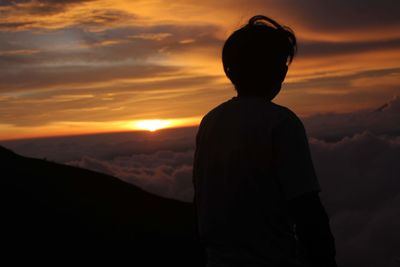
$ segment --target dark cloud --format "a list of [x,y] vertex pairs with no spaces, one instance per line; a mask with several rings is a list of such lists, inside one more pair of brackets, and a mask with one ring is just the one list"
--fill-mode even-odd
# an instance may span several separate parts
[[283,7],[292,16],[300,20],[310,28],[322,31],[329,31],[361,29],[367,31],[371,28],[377,29],[390,26],[400,26],[400,18],[398,15],[400,8],[400,2],[391,0],[350,0],[352,1],[344,0],[327,1],[309,0],[303,1],[289,0],[279,1],[279,6]]
[[383,77],[390,75],[400,75],[400,68],[388,68],[384,69],[380,68],[369,70],[357,71],[353,73],[342,74],[333,72],[320,72],[316,71],[313,76],[318,76],[295,82],[289,82],[285,83],[285,88],[290,90],[301,89],[314,89],[316,88],[321,89],[322,94],[324,88],[334,88],[338,91],[343,90],[349,90],[349,88],[354,87],[353,82],[354,80],[364,78],[376,78],[376,81]]
[[[335,0],[331,1],[309,0],[297,1],[299,0],[283,0],[279,1],[269,0],[222,0],[218,1],[210,0],[204,0],[200,3],[195,3],[212,9],[227,10],[238,18],[237,21],[233,21],[232,24],[243,24],[251,16],[257,14],[264,14],[273,18],[296,29],[296,25],[300,25],[313,30],[323,33],[332,33],[355,32],[358,30],[368,33],[370,29],[377,30],[381,29],[384,30],[391,29],[394,31],[396,27],[400,26],[400,18],[398,15],[400,8],[400,2],[393,0]],[[186,3],[188,0],[175,0],[181,3]]]
[[28,3],[33,1],[31,0],[0,0],[0,6],[15,6],[19,4]]
[[0,31],[6,30],[20,30],[25,29],[34,23],[32,22],[2,22],[4,23],[0,23]]
[[6,1],[8,0],[0,1],[0,6],[9,7],[8,12],[17,11],[20,13],[35,15],[50,15],[66,11],[68,7],[78,4],[95,1],[96,0],[12,0]]
[[[123,25],[128,25],[134,21],[137,17],[133,14],[123,10],[100,8],[94,6],[78,12],[69,12],[72,8],[88,2],[93,2],[96,0],[52,1],[27,1],[19,2],[14,4],[4,5],[0,12],[5,22],[0,24],[0,31],[7,31],[11,32],[20,31],[27,31],[31,30],[45,32],[48,30],[62,29],[70,27],[79,28],[89,31],[99,31]],[[59,16],[62,13],[63,17]]]
[[30,0],[30,2],[34,2],[44,4],[49,4],[64,5],[68,5],[80,3],[90,2],[97,1],[95,0]]
[[[95,83],[101,84],[102,82],[111,81],[118,79],[135,79],[156,77],[161,78],[173,74],[179,70],[179,68],[166,66],[146,64],[128,65],[112,66],[114,65],[97,66],[94,64],[90,66],[81,65],[63,66],[51,66],[47,67],[22,69],[18,72],[8,71],[2,72],[0,75],[1,82],[0,87],[0,92],[7,93],[14,93],[18,96],[18,92],[23,92],[28,93],[33,90],[38,89],[43,89],[43,93],[51,96],[53,94],[48,92],[55,86],[54,93],[59,92],[63,89],[76,88],[83,87]],[[79,93],[82,93],[86,90],[80,90]],[[19,77],[24,77],[24,79],[19,79]]]
[[38,5],[43,4],[52,4],[65,5],[77,3],[81,3],[86,2],[93,1],[95,0],[0,0],[0,6],[14,6],[20,4],[33,3]]
[[[207,48],[214,48],[222,46],[222,41],[216,37],[216,33],[220,28],[212,25],[179,25],[166,24],[154,26],[127,26],[93,32],[77,27],[70,27],[62,29],[42,32],[38,33],[34,32],[12,33],[6,32],[0,33],[0,39],[4,41],[0,45],[0,50],[15,49],[38,49],[42,52],[28,57],[22,57],[17,55],[5,57],[0,57],[0,64],[4,64],[9,66],[28,65],[44,63],[72,61],[77,60],[84,62],[108,61],[117,62],[129,59],[145,59],[150,56],[154,57],[162,55],[165,52],[171,51],[176,53],[196,47]],[[94,20],[89,22],[80,22],[80,25],[95,25],[100,22]],[[121,19],[121,15],[116,14],[116,18]],[[184,43],[189,39],[192,43]]]
[[[35,49],[39,52],[31,55],[20,55],[16,54],[6,55],[0,55],[0,68],[7,66],[8,71],[11,67],[29,69],[29,67],[36,70],[41,67],[39,64],[65,65],[65,63],[85,63],[102,62],[103,64],[109,62],[125,62],[129,60],[139,62],[146,60],[150,58],[165,57],[165,52],[171,52],[178,53],[184,50],[191,49],[198,47],[217,47],[222,42],[215,37],[215,33],[219,28],[208,25],[198,26],[159,25],[157,26],[146,27],[136,26],[119,28],[98,32],[92,32],[77,28],[69,28],[39,33],[30,32],[22,33],[0,33],[0,39],[5,41],[0,43],[0,52],[6,52],[12,50]],[[193,40],[193,43],[186,44],[181,42],[187,40]]]
[[400,18],[398,15],[400,9],[400,5],[399,1],[391,0],[340,0],[330,1],[308,0],[301,1],[293,0],[283,0],[278,2],[271,0],[235,0],[237,1],[223,0],[219,1],[205,0],[203,5],[210,5],[216,8],[225,8],[233,9],[237,12],[248,14],[250,10],[254,13],[259,13],[276,18],[278,20],[285,20],[290,25],[304,25],[308,28],[323,32],[334,31],[334,32],[345,31],[363,30],[368,32],[368,29],[382,29],[385,27],[400,26]]
[[355,54],[368,52],[380,50],[381,51],[393,49],[400,49],[400,39],[389,39],[391,40],[352,42],[353,41],[345,42],[347,41],[337,42],[320,42],[314,41],[314,42],[305,40],[305,41],[299,40],[299,51],[298,55],[301,57],[328,57],[338,55]]
[[122,27],[127,25],[131,22],[134,22],[137,18],[137,16],[131,13],[126,12],[121,10],[107,9],[94,9],[87,11],[84,15],[80,15],[73,18],[72,22],[70,27],[81,28],[87,31],[87,30],[96,32],[100,32],[107,29],[114,28]]

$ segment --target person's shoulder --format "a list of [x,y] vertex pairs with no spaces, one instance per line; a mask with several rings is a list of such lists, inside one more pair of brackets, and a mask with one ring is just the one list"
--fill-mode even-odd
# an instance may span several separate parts
[[271,102],[271,106],[273,110],[277,115],[278,120],[278,124],[283,125],[292,125],[296,127],[304,128],[302,120],[300,119],[296,113],[289,108],[275,103]]
[[231,103],[232,99],[230,99],[221,103],[214,107],[204,115],[201,121],[203,123],[207,122],[207,121],[216,117],[221,111],[225,110],[227,106]]
[[285,106],[280,105],[273,102],[271,102],[271,108],[279,117],[280,118],[284,120],[287,119],[294,118],[298,118],[298,116],[289,108]]

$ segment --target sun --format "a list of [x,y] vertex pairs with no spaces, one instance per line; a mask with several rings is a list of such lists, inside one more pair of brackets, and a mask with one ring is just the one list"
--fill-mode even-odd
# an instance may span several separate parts
[[143,130],[147,130],[151,132],[153,132],[157,130],[165,128],[169,126],[170,126],[171,122],[167,120],[153,119],[155,120],[141,120],[134,123],[134,128]]

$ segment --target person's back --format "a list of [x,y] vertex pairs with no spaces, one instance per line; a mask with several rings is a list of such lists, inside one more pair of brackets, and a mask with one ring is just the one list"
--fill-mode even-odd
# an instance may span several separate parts
[[[295,53],[296,41],[292,32],[266,17],[257,16],[250,19],[249,24],[232,34],[225,44],[223,52],[224,70],[234,85],[238,95],[212,109],[202,120],[196,138],[196,147],[193,171],[193,182],[195,190],[194,204],[196,209],[199,237],[206,249],[208,266],[302,266],[302,262],[322,262],[334,266],[334,246],[327,219],[317,194],[320,189],[312,164],[305,130],[299,118],[289,109],[276,104],[271,101],[279,91],[287,70],[287,63],[291,61]],[[315,219],[314,224],[322,230],[316,231],[317,237],[309,232],[310,219]],[[315,244],[317,239],[321,239],[322,252],[320,256],[315,256]],[[276,43],[270,38],[279,38]],[[259,52],[265,48],[270,49],[265,52]],[[275,28],[264,23],[272,23]],[[301,229],[294,229],[294,225]]]

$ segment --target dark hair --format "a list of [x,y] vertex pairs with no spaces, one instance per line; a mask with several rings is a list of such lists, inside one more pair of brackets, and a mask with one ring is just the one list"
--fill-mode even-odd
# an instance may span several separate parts
[[246,25],[232,33],[226,41],[223,47],[222,56],[223,65],[225,73],[235,86],[236,90],[262,90],[260,89],[254,89],[261,83],[269,85],[278,83],[281,84],[286,74],[287,67],[292,61],[297,51],[297,47],[296,38],[292,30],[263,15],[252,16]]

